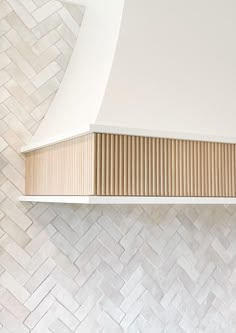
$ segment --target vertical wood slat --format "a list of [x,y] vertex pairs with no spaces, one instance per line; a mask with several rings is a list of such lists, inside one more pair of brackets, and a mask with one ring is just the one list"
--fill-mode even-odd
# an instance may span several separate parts
[[164,145],[163,143],[164,162],[164,171],[163,169],[164,177],[164,196],[168,196],[168,139],[164,139],[163,141]]
[[110,184],[110,193],[115,193],[115,135],[111,135],[111,143],[110,147],[111,161],[111,165]]
[[171,183],[170,194],[171,196],[171,192],[176,193],[176,171],[175,167],[176,155],[176,149],[175,142],[174,140],[170,140],[171,142]]
[[158,144],[156,139],[154,138],[152,138],[152,154],[153,158],[152,162],[152,172],[153,176],[152,181],[153,181],[152,186],[152,194],[153,196],[157,196],[157,157],[158,159],[157,152],[157,144]]
[[132,194],[132,137],[130,136],[128,136],[128,152],[127,150],[128,158],[128,182],[127,180],[128,184],[128,195],[131,196]]
[[229,158],[228,149],[229,145],[224,145],[225,149],[225,157],[228,157],[225,160],[225,181],[226,187],[225,187],[226,189],[225,196],[229,196]]
[[141,137],[140,140],[140,161],[139,159],[140,167],[140,175],[139,179],[140,183],[140,195],[145,195],[145,159],[144,142],[144,137]]
[[101,156],[102,160],[101,171],[102,171],[101,182],[101,195],[106,195],[106,135],[104,134],[102,134],[102,152]]
[[183,196],[187,196],[187,145],[185,139],[183,142],[183,179],[182,177],[183,185]]
[[191,179],[190,188],[190,196],[194,196],[194,142],[192,141],[191,140],[189,149],[190,151],[190,175]]
[[180,156],[179,165],[179,191],[180,195],[184,195],[184,179],[183,181],[184,173],[184,142],[182,139],[179,143],[179,152]]
[[132,176],[131,187],[131,194],[134,196],[137,192],[136,191],[137,186],[136,179],[137,175],[136,168],[136,153],[135,138],[136,137],[132,136],[132,156],[131,161],[132,165],[131,178]]
[[102,136],[101,134],[97,134],[96,137],[96,144],[97,142],[96,149],[97,154],[96,159],[97,159],[96,164],[97,182],[96,191],[97,195],[102,195],[101,184],[102,176],[101,178],[102,173],[101,169],[102,167],[101,163],[97,163],[98,160],[99,162],[102,158]]
[[[114,171],[115,180],[114,178],[115,186],[115,195],[118,195],[119,193],[119,168],[117,167],[119,164],[119,136],[117,135],[115,135],[115,149],[114,147],[115,154]],[[98,166],[100,163],[97,163],[97,167]],[[99,161],[98,159],[97,161]]]
[[175,184],[176,182],[175,194],[176,196],[180,196],[180,145],[178,141],[175,141],[176,158],[175,169],[176,169],[175,176],[176,181]]
[[202,164],[201,157],[202,157],[201,152],[201,142],[197,142],[197,168],[198,170],[196,182],[196,190],[197,188],[196,196],[202,196],[202,178],[204,177],[201,177]]
[[168,152],[167,159],[168,162],[167,163],[168,170],[167,179],[167,192],[168,190],[167,195],[170,196],[171,196],[172,188],[172,183],[171,178],[172,174],[171,170],[172,166],[172,156],[171,147],[172,149],[171,143],[171,139],[168,139],[167,144],[167,148]]
[[219,172],[219,193],[221,193],[223,197],[223,184],[224,186],[223,181],[223,176],[222,163],[223,153],[222,149],[222,145],[220,142],[218,145],[219,160],[218,158]]
[[148,196],[149,180],[149,164],[150,162],[149,157],[150,159],[148,148],[149,144],[148,139],[146,136],[144,139],[144,195],[147,196]]
[[[101,154],[102,149],[97,149],[100,145],[96,142],[98,138],[95,134],[89,134],[73,139],[33,151],[25,154],[26,160],[26,172],[25,195],[94,195],[99,188],[101,179],[100,170],[99,171],[100,165],[96,170],[95,165],[97,159],[101,159],[100,152]],[[103,148],[101,144],[99,148]]]
[[226,179],[225,174],[225,147],[222,143],[221,146],[222,160],[219,162],[221,162],[222,178],[222,196],[225,197],[226,195],[226,186],[225,177]]
[[[108,195],[158,196],[180,196],[203,197],[216,197],[229,196],[231,197],[236,195],[236,145],[208,142],[159,138],[154,138],[120,135],[116,135],[114,140],[113,135],[107,134],[105,139],[110,138],[110,150],[114,151],[114,155],[111,159],[112,176],[108,179],[115,184],[110,184],[110,191]],[[100,170],[104,164],[97,158],[97,169]],[[99,146],[97,156],[104,156],[99,153]],[[97,179],[98,185],[102,182]],[[109,169],[109,163],[105,165]],[[97,145],[100,141],[98,136]],[[109,170],[104,171],[109,174]],[[109,142],[106,140],[106,146]]]
[[111,183],[113,183],[112,178],[111,180],[112,166],[111,149],[111,142],[112,136],[108,137],[106,134],[104,140],[106,145],[106,149],[105,153],[106,155],[105,168],[106,171],[104,177],[105,184],[104,186],[106,195],[110,195],[111,191],[110,190]]
[[212,195],[214,198],[216,191],[216,189],[215,191],[217,181],[215,175],[215,146],[212,142],[211,145],[211,160],[212,164],[211,173],[211,179],[212,191]]
[[229,147],[229,151],[230,157],[229,162],[230,160],[229,175],[229,185],[230,189],[229,196],[232,197],[233,195],[233,174],[232,170],[233,156],[232,144],[230,144]]
[[236,163],[235,165],[236,160],[235,162],[236,156],[235,152],[236,150],[236,145],[233,145],[232,143],[232,195],[233,197],[236,196],[236,188],[235,184],[236,178],[235,171]]
[[141,184],[140,179],[141,171],[140,154],[140,137],[137,137],[136,140],[136,191],[138,191],[134,194],[139,193],[141,193]]
[[214,150],[214,170],[215,168],[214,175],[214,179],[215,189],[214,196],[216,196],[219,192],[219,161],[218,163],[219,159],[219,145],[218,143],[214,144],[213,142]]
[[30,152],[26,154],[26,195],[112,195],[155,196],[230,197],[236,196],[236,144],[202,142],[159,138],[153,138],[112,134],[91,134]]
[[164,189],[165,178],[164,169],[164,139],[160,139],[160,153],[159,157],[160,169],[160,196],[165,196]]
[[153,161],[154,157],[152,153],[153,151],[153,146],[152,148],[153,141],[152,143],[152,138],[148,138],[148,148],[149,166],[148,179],[149,177],[148,191],[148,195],[151,196],[153,195]]

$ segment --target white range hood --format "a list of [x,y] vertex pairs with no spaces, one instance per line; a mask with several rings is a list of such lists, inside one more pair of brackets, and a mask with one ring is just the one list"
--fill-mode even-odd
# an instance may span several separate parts
[[72,137],[91,130],[146,135],[152,135],[236,143],[235,123],[236,119],[236,46],[234,42],[236,26],[236,3],[232,1],[207,0],[169,0],[165,1],[155,0],[91,0],[85,2],[86,10],[75,50],[61,86],[51,107],[33,139],[26,150]]
[[191,140],[236,144],[235,124],[236,120],[236,46],[234,42],[236,23],[236,3],[232,1],[207,0],[169,0],[165,1],[155,0],[88,0],[82,3],[86,8],[83,23],[73,55],[60,88],[51,107],[29,145],[22,148],[24,153],[89,133],[104,133]]

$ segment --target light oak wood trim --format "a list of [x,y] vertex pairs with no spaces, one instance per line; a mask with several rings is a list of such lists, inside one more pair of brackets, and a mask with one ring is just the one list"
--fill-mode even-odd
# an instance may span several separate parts
[[[236,145],[173,139],[140,137],[123,135],[117,135],[114,141],[112,134],[96,134],[103,137],[102,142],[106,142],[106,145],[102,146],[102,154],[97,154],[107,161],[104,163],[98,156],[96,164],[98,170],[105,168],[102,173],[101,179],[97,181],[97,189],[101,185],[106,188],[106,181],[110,181],[109,187],[110,191],[102,191],[102,195],[137,196],[152,196],[215,197],[234,197],[236,194]],[[110,158],[110,149],[115,152],[115,158]],[[100,195],[99,190],[96,194]],[[99,143],[100,139],[96,141]]]
[[[95,169],[95,163],[97,159],[101,159],[102,145],[96,144],[96,134],[90,134],[67,141],[27,153],[26,154],[26,187],[25,189],[26,195],[94,195],[96,191],[95,185],[99,183],[101,179],[100,174],[101,170],[99,165]],[[95,148],[100,146],[100,150],[96,153]]]
[[114,171],[115,177],[114,181],[115,183],[115,195],[118,195],[119,191],[119,168],[118,170],[117,165],[119,165],[119,136],[117,135],[115,135],[115,158],[114,169],[115,173]]
[[236,197],[236,145],[230,144],[203,142],[170,139],[108,134],[90,134],[30,152],[26,154],[26,195],[85,195],[118,196],[167,196],[176,197],[180,196],[187,197]]
[[135,137],[132,137],[132,145],[131,152],[132,156],[131,160],[132,165],[131,178],[132,176],[131,186],[132,196],[134,196],[136,192],[136,179],[137,175],[136,164],[136,152],[135,141]]

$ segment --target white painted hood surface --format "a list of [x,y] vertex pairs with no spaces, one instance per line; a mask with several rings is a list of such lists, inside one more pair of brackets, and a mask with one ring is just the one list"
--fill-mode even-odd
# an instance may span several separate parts
[[164,0],[89,0],[84,3],[86,8],[84,19],[76,47],[63,82],[49,111],[28,148],[37,147],[71,137],[90,130],[99,131],[172,137],[236,143],[235,125],[236,121],[236,45],[235,41],[236,21],[236,2],[232,0]]

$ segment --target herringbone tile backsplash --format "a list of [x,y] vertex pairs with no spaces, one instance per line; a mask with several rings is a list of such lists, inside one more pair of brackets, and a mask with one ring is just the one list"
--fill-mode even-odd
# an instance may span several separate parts
[[19,152],[21,146],[28,143],[50,106],[62,79],[75,44],[83,14],[82,8],[64,2],[43,0],[0,0],[0,194],[0,333],[72,333],[116,333],[120,332],[141,333],[174,333],[187,332],[230,333],[236,332],[236,208],[232,206],[88,206],[18,203],[17,198],[24,190],[24,161]]

